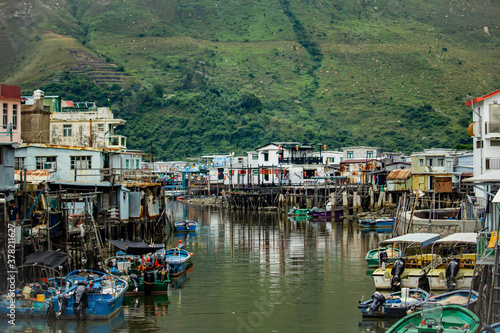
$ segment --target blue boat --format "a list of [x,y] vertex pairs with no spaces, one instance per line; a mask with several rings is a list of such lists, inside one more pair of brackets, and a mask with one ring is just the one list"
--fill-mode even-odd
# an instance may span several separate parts
[[175,224],[176,231],[185,232],[193,232],[195,231],[198,224],[197,222],[189,220],[185,220],[177,222]]
[[43,251],[33,253],[27,256],[24,265],[19,268],[30,268],[28,275],[33,274],[38,277],[39,272],[30,270],[41,267],[45,270],[51,270],[54,277],[48,278],[37,278],[34,282],[26,283],[19,289],[0,296],[0,315],[4,316],[10,314],[14,310],[16,316],[34,318],[45,318],[51,310],[51,306],[50,299],[56,296],[67,289],[72,287],[72,283],[67,281],[65,277],[59,277],[54,274],[60,274],[55,268],[62,264],[67,258],[68,254],[56,251]]
[[496,323],[491,325],[483,326],[481,333],[485,333],[500,332],[500,322],[498,322]]
[[167,271],[169,276],[173,277],[178,276],[184,273],[188,268],[192,266],[191,259],[192,255],[187,251],[178,247],[176,248],[172,248],[165,251],[164,263],[168,265]]
[[379,292],[375,292],[372,296],[370,300],[363,302],[359,302],[358,307],[361,311],[363,317],[403,317],[407,315],[407,311],[420,305],[431,297],[429,293],[421,289],[410,289],[404,288],[400,291],[384,295]]
[[360,227],[365,228],[376,228],[383,227],[381,228],[393,227],[395,223],[395,218],[390,219],[386,218],[381,218],[377,219],[362,219],[358,220],[358,223]]
[[456,290],[438,295],[434,295],[429,298],[427,302],[434,302],[442,304],[443,306],[452,304],[464,306],[473,311],[478,298],[478,293],[475,291],[469,291],[469,289],[463,289],[461,290]]
[[51,298],[51,302],[56,312],[58,319],[101,319],[105,320],[111,317],[121,309],[126,292],[128,288],[128,283],[124,280],[109,274],[101,272],[83,269],[70,272],[67,277],[68,280],[73,282],[74,286],[60,294],[59,296]]

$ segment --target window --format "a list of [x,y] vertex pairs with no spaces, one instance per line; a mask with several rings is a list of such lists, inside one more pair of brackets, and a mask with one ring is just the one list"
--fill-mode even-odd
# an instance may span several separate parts
[[452,164],[450,160],[447,160],[446,162],[446,166],[447,168],[451,168],[452,166]]
[[136,159],[136,169],[140,169],[140,160],[138,159]]
[[424,160],[423,159],[419,159],[419,166],[423,166],[424,164]]
[[13,104],[12,106],[13,110],[12,121],[12,128],[13,130],[17,130],[18,119],[18,115],[17,104]]
[[269,153],[268,152],[264,152],[263,155],[264,161],[268,161],[269,159]]
[[7,103],[3,103],[3,129],[6,129],[8,124],[8,105]]
[[130,161],[131,160],[127,159],[125,161],[125,169],[129,169],[130,167]]
[[367,151],[366,157],[369,158],[373,158],[373,151]]
[[478,141],[480,140],[476,141],[476,148],[480,149],[483,148],[483,141]]
[[71,137],[72,135],[72,125],[63,125],[63,137]]
[[443,165],[444,167],[444,159],[438,159],[438,166],[442,167]]
[[258,159],[258,154],[252,154],[252,160],[258,160],[259,158]]
[[104,131],[104,124],[97,124],[98,131]]
[[347,157],[348,159],[352,159],[354,154],[353,151],[347,151]]
[[253,170],[253,174],[256,175],[260,174],[259,173],[259,170]]
[[39,156],[37,157],[36,158],[36,169],[39,170],[56,170],[57,168],[56,156]]
[[91,156],[71,156],[71,168],[72,170],[79,169],[91,169]]
[[433,166],[433,159],[429,158],[428,160],[427,158],[427,166]]
[[25,164],[25,158],[23,157],[15,157],[15,170],[24,170]]

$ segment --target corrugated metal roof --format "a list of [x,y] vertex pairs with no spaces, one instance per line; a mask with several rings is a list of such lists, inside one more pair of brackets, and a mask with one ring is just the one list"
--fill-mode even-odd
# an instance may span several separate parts
[[409,179],[411,176],[411,169],[395,169],[389,173],[386,179],[389,180],[394,180],[398,179],[402,180]]

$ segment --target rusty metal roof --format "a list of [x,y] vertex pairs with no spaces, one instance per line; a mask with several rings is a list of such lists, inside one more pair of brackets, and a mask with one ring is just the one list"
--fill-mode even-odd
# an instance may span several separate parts
[[24,172],[26,172],[26,181],[29,183],[35,183],[37,184],[42,182],[47,181],[50,179],[51,174],[50,170],[29,170],[23,171],[22,180],[21,177],[21,170],[15,170],[14,173],[14,179],[19,182],[24,180]]
[[411,169],[396,169],[392,171],[391,171],[387,177],[386,179],[389,180],[395,180],[397,179],[402,180],[409,179],[411,176]]

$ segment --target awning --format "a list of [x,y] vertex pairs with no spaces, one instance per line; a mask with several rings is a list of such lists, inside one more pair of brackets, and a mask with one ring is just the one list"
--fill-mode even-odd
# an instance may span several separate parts
[[110,240],[111,244],[123,251],[127,254],[137,255],[141,255],[157,251],[158,250],[160,250],[164,247],[153,247],[148,245],[141,241],[128,241]]
[[434,242],[437,243],[465,243],[476,244],[477,240],[477,234],[475,233],[456,233],[451,235],[449,235]]
[[500,183],[500,170],[493,170],[495,171],[490,171],[484,174],[483,174],[469,178],[463,180],[464,183],[475,183],[479,184],[484,183]]
[[424,247],[436,241],[440,238],[440,234],[420,233],[410,233],[408,234],[389,239],[381,241],[379,245],[385,245],[397,243],[417,243]]
[[68,258],[68,254],[63,252],[53,251],[44,251],[40,252],[36,252],[27,256],[24,265],[37,264],[43,264],[52,268],[54,268],[60,265]]

